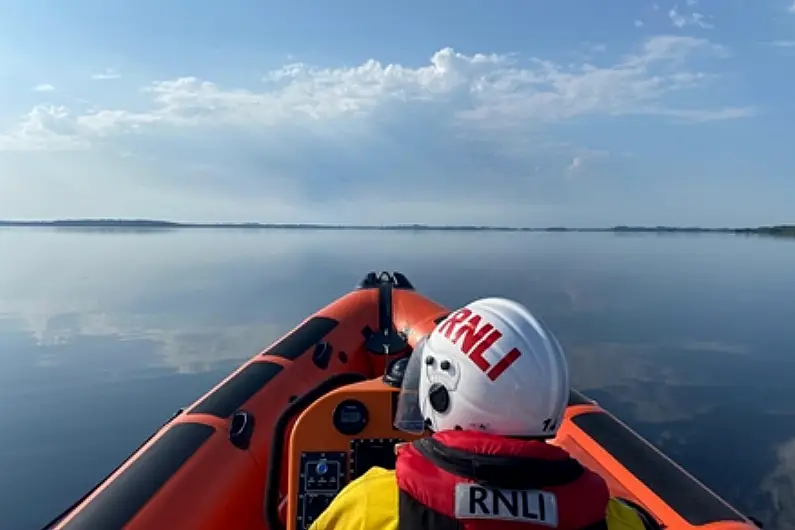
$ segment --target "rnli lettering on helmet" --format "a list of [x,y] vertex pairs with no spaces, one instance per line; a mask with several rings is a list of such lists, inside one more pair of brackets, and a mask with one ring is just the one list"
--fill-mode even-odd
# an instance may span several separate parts
[[455,519],[495,519],[525,522],[552,527],[556,527],[558,523],[557,501],[555,495],[549,492],[534,490],[511,490],[490,488],[475,484],[464,483],[456,485],[455,500]]
[[490,322],[486,321],[481,325],[483,317],[468,308],[462,308],[449,316],[438,329],[438,333],[442,334],[453,343],[459,346],[460,350],[482,371],[493,381],[497,378],[521,356],[521,352],[515,347],[510,350],[508,354],[492,365],[483,357],[484,353],[502,337],[501,331],[495,328]]

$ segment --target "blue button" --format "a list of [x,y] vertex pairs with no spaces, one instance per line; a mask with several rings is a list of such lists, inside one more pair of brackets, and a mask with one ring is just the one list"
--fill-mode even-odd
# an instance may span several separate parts
[[316,473],[319,475],[324,475],[328,470],[328,465],[326,461],[325,460],[321,460],[316,466]]

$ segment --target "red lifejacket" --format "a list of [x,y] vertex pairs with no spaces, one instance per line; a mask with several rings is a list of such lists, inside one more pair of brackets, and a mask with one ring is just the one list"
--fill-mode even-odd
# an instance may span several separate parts
[[396,462],[396,477],[400,493],[399,526],[401,530],[465,529],[470,530],[513,530],[548,529],[553,526],[560,530],[604,529],[609,493],[606,483],[600,476],[582,466],[563,449],[540,441],[526,441],[473,431],[445,431],[400,447]]

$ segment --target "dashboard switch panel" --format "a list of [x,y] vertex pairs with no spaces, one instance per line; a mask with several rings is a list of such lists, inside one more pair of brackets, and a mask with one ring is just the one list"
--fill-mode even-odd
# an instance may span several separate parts
[[321,514],[347,482],[347,464],[348,456],[347,452],[305,452],[301,454],[299,493],[298,497],[299,503],[297,514],[297,529],[307,530],[315,519]]
[[406,441],[400,438],[380,438],[376,439],[353,439],[350,444],[351,449],[350,454],[350,480],[353,480],[361,476],[374,466],[380,467],[391,470],[395,468],[396,457],[395,452],[395,444]]

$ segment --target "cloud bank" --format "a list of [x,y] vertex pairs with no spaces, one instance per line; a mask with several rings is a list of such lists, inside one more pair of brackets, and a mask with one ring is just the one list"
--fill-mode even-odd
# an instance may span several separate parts
[[[715,78],[706,72],[684,68],[681,62],[696,56],[728,57],[727,49],[695,37],[664,36],[648,39],[639,50],[612,65],[599,67],[591,64],[565,65],[535,58],[525,60],[507,55],[485,54],[466,55],[447,47],[433,54],[428,65],[414,68],[370,60],[358,66],[346,68],[320,68],[298,62],[267,73],[259,90],[226,88],[192,76],[154,82],[141,89],[151,102],[147,110],[103,109],[74,114],[64,107],[35,106],[14,131],[1,136],[3,150],[87,148],[94,139],[162,126],[179,127],[213,126],[254,127],[274,127],[297,122],[305,126],[336,120],[370,117],[391,107],[424,105],[444,108],[446,116],[458,124],[491,129],[555,121],[591,114],[645,114],[674,116],[695,122],[750,116],[754,110],[748,107],[702,108],[680,108],[666,102],[668,95],[702,87]],[[94,77],[105,79],[116,76],[108,72]]]
[[[250,200],[256,195],[275,217],[293,215],[296,203],[314,199],[319,190],[336,190],[355,202],[368,182],[355,176],[367,174],[375,186],[398,182],[427,188],[427,204],[420,198],[393,200],[390,207],[374,210],[385,218],[411,205],[423,208],[442,199],[452,212],[471,200],[473,192],[482,194],[479,208],[499,213],[497,184],[516,185],[515,191],[532,186],[527,175],[539,173],[560,178],[583,172],[584,162],[608,158],[612,152],[554,136],[554,128],[588,119],[640,117],[695,124],[755,116],[756,108],[746,105],[694,105],[692,95],[708,89],[721,77],[715,66],[731,57],[728,49],[701,38],[665,35],[653,37],[609,63],[567,63],[509,54],[463,53],[448,47],[434,52],[425,65],[384,64],[372,58],[356,66],[320,67],[299,62],[266,72],[252,87],[238,88],[191,76],[155,81],[130,94],[131,104],[120,108],[55,99],[37,105],[0,137],[0,170],[4,154],[14,157],[16,170],[24,153],[61,153],[58,164],[42,165],[31,177],[29,166],[18,172],[29,182],[54,178],[44,174],[55,165],[76,181],[101,192],[133,185],[127,200],[156,184],[161,198],[190,192],[198,213],[205,204],[219,204],[225,191],[238,190],[225,208],[231,212],[235,200]],[[114,70],[92,76],[98,80],[119,79]],[[469,182],[464,190],[449,186],[450,179]],[[14,191],[14,181],[4,183]]]

